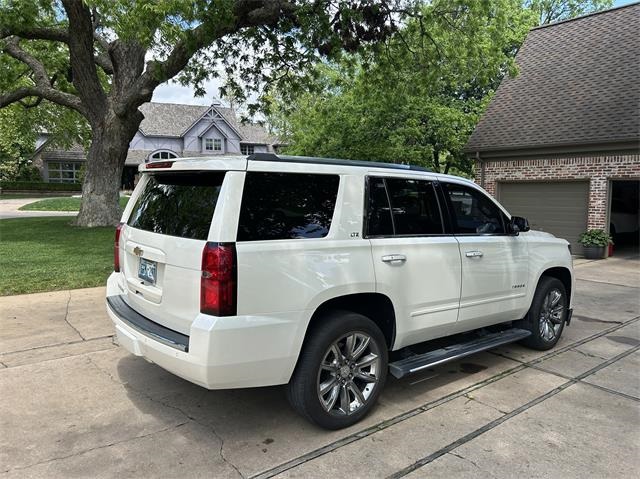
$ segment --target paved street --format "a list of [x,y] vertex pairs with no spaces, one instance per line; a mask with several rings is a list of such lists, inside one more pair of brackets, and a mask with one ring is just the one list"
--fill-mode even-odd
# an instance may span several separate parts
[[46,198],[42,197],[10,199],[3,199],[0,196],[0,219],[13,218],[35,217],[52,216],[77,216],[77,212],[44,211],[27,211],[19,210],[19,208],[25,205]]
[[538,353],[513,344],[401,380],[391,378],[376,410],[363,422],[347,430],[328,432],[317,429],[293,413],[287,403],[283,387],[210,392],[178,378],[112,344],[112,326],[104,311],[102,288],[0,298],[0,474],[1,478],[44,477],[296,477],[466,477],[637,478],[640,464],[640,260],[615,257],[604,261],[579,261],[575,318],[555,350]]

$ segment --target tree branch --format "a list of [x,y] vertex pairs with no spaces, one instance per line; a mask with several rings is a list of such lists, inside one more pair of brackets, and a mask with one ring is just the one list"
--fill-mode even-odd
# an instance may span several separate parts
[[185,37],[176,44],[166,60],[160,62],[154,60],[147,62],[146,69],[129,93],[114,107],[116,114],[123,114],[130,109],[132,105],[149,101],[154,90],[157,86],[173,78],[184,69],[194,54],[199,50],[212,44],[217,40],[245,28],[252,27],[275,25],[281,18],[291,17],[298,8],[293,2],[286,0],[237,0],[234,7],[234,17],[232,21],[215,23],[205,22],[185,33]]
[[35,86],[20,88],[13,92],[0,97],[0,108],[28,97],[41,97],[58,104],[74,109],[82,114],[86,116],[87,111],[78,97],[70,93],[63,92],[54,88],[44,66],[41,62],[21,48],[19,44],[19,39],[15,37],[5,39],[2,51],[17,60],[27,65],[33,73]]
[[8,28],[0,28],[0,40],[12,36],[14,36],[30,40],[44,40],[68,43],[69,39],[69,36],[67,31],[61,28],[51,27],[26,27],[22,25]]

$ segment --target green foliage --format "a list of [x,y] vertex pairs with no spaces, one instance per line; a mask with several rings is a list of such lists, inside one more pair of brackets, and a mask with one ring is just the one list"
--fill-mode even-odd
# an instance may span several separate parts
[[534,0],[523,3],[519,0],[498,0],[491,2],[471,0],[435,0],[424,4],[385,44],[378,44],[356,55],[343,55],[338,61],[315,63],[312,87],[304,92],[279,91],[271,99],[273,106],[270,121],[286,146],[285,152],[293,154],[411,163],[427,166],[437,171],[472,176],[473,161],[464,154],[464,146],[503,77],[518,74],[514,58],[529,29],[537,25],[542,14],[544,21],[556,21],[610,6],[611,0]]
[[71,217],[54,217],[52,218],[25,218],[0,220],[0,295],[18,294],[99,286],[103,286],[113,267],[113,245],[114,227],[82,228],[71,225]]
[[614,0],[525,0],[524,4],[529,9],[537,16],[537,20],[540,25],[564,20],[610,8],[614,5]]
[[11,181],[37,181],[41,179],[39,172],[32,166],[32,158],[35,151],[36,141],[40,132],[47,132],[48,147],[66,148],[74,144],[88,144],[91,136],[86,122],[75,112],[44,100],[37,108],[25,108],[19,104],[12,104],[0,110],[0,180]]
[[12,181],[0,181],[0,187],[4,191],[81,191],[82,186],[78,183],[52,183],[40,182]]
[[505,73],[515,71],[513,56],[534,20],[530,12],[522,9],[517,1],[479,2],[472,0],[436,1],[426,6],[400,30],[395,34],[384,48],[371,49],[363,55],[343,57],[339,62],[319,64],[316,68],[316,86],[311,92],[299,94],[292,103],[287,95],[275,100],[277,113],[272,116],[273,124],[287,145],[286,153],[420,164],[438,171],[472,175],[472,163],[465,156],[463,149],[491,94]]
[[586,247],[592,246],[605,247],[613,243],[612,237],[602,229],[591,229],[586,232],[582,233],[578,240],[579,243]]

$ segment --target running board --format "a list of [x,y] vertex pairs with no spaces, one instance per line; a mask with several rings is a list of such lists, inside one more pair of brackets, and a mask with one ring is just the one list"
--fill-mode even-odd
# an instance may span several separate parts
[[394,377],[400,378],[440,364],[459,359],[506,344],[521,340],[529,336],[531,332],[526,330],[514,328],[486,335],[467,342],[453,345],[421,354],[417,354],[404,359],[399,360],[389,364],[389,370]]

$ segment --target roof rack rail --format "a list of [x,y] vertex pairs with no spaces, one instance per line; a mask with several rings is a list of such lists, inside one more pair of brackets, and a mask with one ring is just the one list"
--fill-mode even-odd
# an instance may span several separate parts
[[383,162],[354,160],[349,160],[329,158],[324,158],[297,156],[279,155],[272,153],[255,153],[247,157],[248,161],[265,161],[291,163],[316,164],[347,166],[378,168],[398,169],[415,171],[432,172],[431,169],[415,165],[387,163]]

